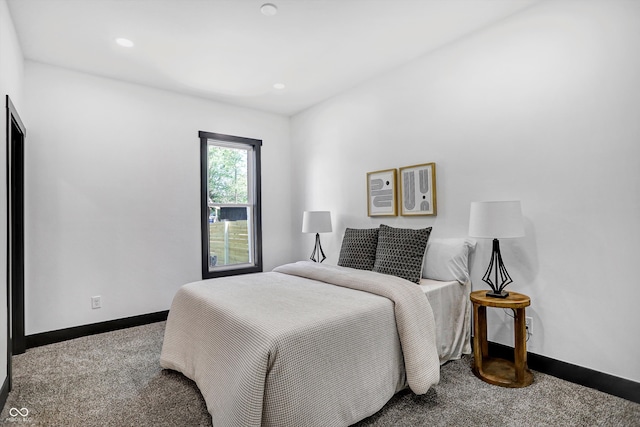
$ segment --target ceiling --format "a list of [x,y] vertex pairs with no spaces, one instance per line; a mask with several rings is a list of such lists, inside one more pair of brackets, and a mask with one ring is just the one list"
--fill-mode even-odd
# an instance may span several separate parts
[[[25,58],[93,74],[280,114],[292,115],[341,92],[500,20],[540,0],[7,0]],[[269,17],[261,13],[260,6],[268,2],[277,6],[277,14]],[[130,39],[135,45],[130,48],[119,46],[114,40],[119,37]],[[273,88],[276,83],[285,84],[285,89]]]

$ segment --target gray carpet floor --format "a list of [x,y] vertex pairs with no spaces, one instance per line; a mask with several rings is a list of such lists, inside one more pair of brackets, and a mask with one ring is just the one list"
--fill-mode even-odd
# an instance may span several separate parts
[[[0,422],[9,425],[24,424],[50,426],[211,426],[211,420],[202,397],[194,383],[177,373],[160,369],[159,359],[165,324],[160,322],[153,324],[91,336],[31,349],[24,354],[13,358],[13,387],[0,417]],[[376,414],[360,422],[359,426],[640,426],[640,404],[632,402],[535,372],[535,380],[531,386],[520,389],[508,389],[486,384],[475,377],[470,370],[471,357],[467,356],[461,360],[449,362],[442,367],[440,383],[423,396],[417,396],[407,391],[397,394]],[[26,408],[29,414],[24,418],[15,410]]]

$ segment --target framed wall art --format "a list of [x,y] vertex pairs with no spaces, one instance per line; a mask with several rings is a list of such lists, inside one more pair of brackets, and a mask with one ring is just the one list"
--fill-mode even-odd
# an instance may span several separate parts
[[397,173],[396,169],[383,170],[367,173],[367,190],[368,216],[397,216],[397,206],[396,191]]
[[414,215],[437,215],[436,184],[436,163],[427,163],[425,164],[417,165],[400,168],[400,214],[405,216]]

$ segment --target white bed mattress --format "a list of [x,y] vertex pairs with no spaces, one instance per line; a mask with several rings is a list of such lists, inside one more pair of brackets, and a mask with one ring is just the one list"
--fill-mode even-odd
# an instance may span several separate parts
[[438,352],[441,364],[451,360],[459,359],[462,355],[471,353],[470,336],[471,324],[470,320],[471,310],[469,295],[471,283],[461,284],[457,281],[440,281],[428,279],[421,279],[420,286],[429,301],[433,311],[436,327],[436,337]]

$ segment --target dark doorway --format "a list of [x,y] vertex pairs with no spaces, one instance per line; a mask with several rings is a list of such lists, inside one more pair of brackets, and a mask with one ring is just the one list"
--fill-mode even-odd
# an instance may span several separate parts
[[11,355],[25,353],[24,303],[24,145],[26,130],[17,112],[8,95],[6,95],[7,141],[6,149],[7,155],[7,276],[7,295],[9,328],[8,347],[8,374],[9,384],[11,384]]

